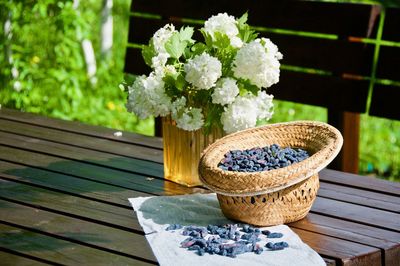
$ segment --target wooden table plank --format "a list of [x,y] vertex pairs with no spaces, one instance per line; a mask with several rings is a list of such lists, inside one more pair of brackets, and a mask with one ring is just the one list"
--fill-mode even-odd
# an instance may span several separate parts
[[68,175],[59,174],[41,169],[31,168],[27,168],[26,166],[0,161],[0,172],[14,173],[15,175],[0,173],[1,178],[4,179],[21,182],[54,191],[58,191],[66,194],[110,204],[123,207],[130,208],[130,206],[126,199],[130,197],[148,196],[149,194],[132,190],[122,189],[121,188],[79,178],[72,177]]
[[321,182],[319,192],[318,190],[318,195],[325,198],[333,199],[346,202],[382,210],[398,213],[400,213],[400,197],[397,197],[369,191],[362,189],[352,188],[329,183]]
[[28,133],[33,136],[43,139],[80,147],[87,148],[95,150],[106,151],[110,153],[134,158],[138,158],[162,163],[162,150],[139,145],[128,145],[125,143],[113,140],[92,137],[81,134],[47,128],[44,131],[43,127],[18,123],[16,122],[0,119],[0,129],[5,132],[13,133],[15,132],[21,134]]
[[115,254],[94,248],[81,245],[63,239],[57,238],[44,234],[22,228],[4,224],[0,224],[0,235],[3,239],[1,246],[19,253],[64,265],[102,265],[106,262],[112,262],[116,265],[154,265],[154,263],[146,262],[132,258]]
[[136,233],[143,234],[140,226],[136,219],[133,219],[134,214],[132,209],[118,207],[100,202],[79,197],[37,187],[8,180],[0,179],[0,198],[9,201],[19,203],[36,208],[67,215],[77,218],[109,226]]
[[[53,263],[49,261],[45,261],[45,260],[29,256],[21,253],[13,252],[13,251],[0,248],[0,259],[3,266],[12,266],[16,265],[21,266],[30,266],[34,265],[38,266],[49,265],[61,265],[59,264]],[[12,252],[14,253],[9,253]]]
[[50,234],[60,238],[67,239],[73,242],[99,249],[109,252],[137,259],[142,259],[147,262],[157,262],[151,251],[150,247],[144,236],[136,233],[118,229],[103,225],[51,212],[22,205],[7,201],[1,200],[1,214],[2,220],[8,223],[15,224]]
[[[169,181],[149,177],[108,168],[80,162],[66,160],[63,158],[36,153],[0,145],[0,160],[2,160],[14,163],[23,164],[29,167],[34,167],[52,171],[58,173],[66,174],[108,184],[127,189],[133,189],[142,192],[168,194],[177,194],[192,193],[192,189],[181,186],[177,191],[175,186],[170,186],[166,185]],[[198,189],[199,193],[202,189]]]
[[17,121],[42,127],[55,129],[82,134],[99,138],[122,141],[126,143],[143,145],[160,149],[163,147],[161,138],[156,138],[152,137],[125,131],[121,137],[114,136],[114,134],[117,130],[99,126],[94,126],[74,121],[75,122],[41,116],[40,115],[23,112],[6,108],[0,108],[0,118],[6,119],[12,121]]
[[391,230],[396,232],[400,232],[400,214],[379,210],[372,208],[357,205],[324,198],[317,197],[311,209],[313,212],[327,216],[331,216],[372,226],[385,229]]
[[374,248],[359,244],[349,241],[343,240],[328,236],[296,228],[292,228],[294,232],[301,236],[301,239],[317,252],[328,257],[337,259],[341,265],[362,265],[361,263],[368,261],[369,265],[380,265],[381,261],[381,253],[379,249]]
[[305,218],[299,221],[289,224],[290,228],[296,228],[334,237],[373,247],[383,250],[383,260],[387,266],[397,266],[400,258],[400,233],[397,233],[373,227],[333,218],[311,213],[309,213]]
[[162,164],[144,160],[103,152],[93,150],[44,140],[38,138],[28,137],[12,133],[9,133],[0,131],[0,144],[8,146],[41,153],[58,156],[64,158],[90,163],[117,169],[124,170],[134,173],[139,173],[143,175],[147,175],[156,177],[163,178],[163,168]]
[[134,173],[138,173],[156,177],[163,178],[164,173],[162,164],[140,159],[133,158],[110,153],[97,151],[93,150],[45,140],[33,137],[29,137],[0,131],[0,144],[8,146],[45,154],[58,156],[64,158],[105,166],[109,168],[124,170]]
[[400,196],[400,182],[392,182],[388,181],[367,176],[362,176],[354,174],[346,173],[328,169],[325,169],[320,172],[320,181],[327,182],[347,187],[351,187],[360,188],[366,190],[394,196]]

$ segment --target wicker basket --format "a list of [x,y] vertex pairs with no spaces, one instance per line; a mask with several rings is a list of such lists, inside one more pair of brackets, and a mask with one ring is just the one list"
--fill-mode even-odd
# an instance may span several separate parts
[[[306,121],[274,124],[245,130],[225,136],[209,146],[202,154],[199,164],[199,176],[204,185],[217,193],[222,212],[229,218],[243,222],[261,226],[274,225],[296,221],[307,215],[315,198],[319,187],[318,172],[329,164],[339,152],[343,143],[343,139],[339,131],[326,123]],[[275,143],[283,147],[295,147],[307,150],[311,156],[303,161],[283,168],[267,171],[247,173],[221,170],[217,165],[227,152],[231,150],[240,150],[271,145]]]

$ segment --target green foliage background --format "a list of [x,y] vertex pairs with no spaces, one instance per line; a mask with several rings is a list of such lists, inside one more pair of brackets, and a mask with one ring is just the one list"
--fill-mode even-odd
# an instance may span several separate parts
[[[0,103],[3,107],[13,108],[68,120],[75,120],[90,124],[137,132],[142,134],[153,135],[153,119],[141,121],[126,111],[124,106],[126,97],[125,93],[119,89],[119,84],[123,79],[123,68],[128,28],[130,0],[114,0],[113,14],[114,18],[114,44],[111,58],[103,58],[100,52],[100,27],[101,1],[93,0],[80,1],[79,10],[74,10],[72,1],[62,0],[28,0],[24,1],[0,1],[0,18],[2,26],[10,16],[12,29],[12,38],[6,38],[3,26],[0,30]],[[363,115],[361,126],[360,169],[361,173],[375,175],[392,180],[400,180],[400,122]],[[271,122],[278,122],[305,119],[326,121],[326,109],[279,101],[275,101],[275,114]],[[93,85],[86,73],[86,68],[81,43],[82,38],[92,40],[98,69],[96,75],[97,83]],[[12,76],[12,68],[19,71],[17,79]],[[7,54],[10,50],[13,60],[10,64]]]

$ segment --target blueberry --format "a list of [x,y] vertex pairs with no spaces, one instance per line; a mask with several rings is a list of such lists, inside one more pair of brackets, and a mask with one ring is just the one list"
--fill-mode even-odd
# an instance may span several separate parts
[[198,248],[197,253],[199,256],[203,256],[205,254],[205,250],[203,249],[199,249]]
[[284,235],[281,233],[271,233],[266,237],[269,238],[280,238]]
[[179,224],[172,224],[168,226],[165,230],[167,231],[181,229],[183,226]]
[[271,232],[268,230],[263,230],[261,233],[264,235],[268,236]]

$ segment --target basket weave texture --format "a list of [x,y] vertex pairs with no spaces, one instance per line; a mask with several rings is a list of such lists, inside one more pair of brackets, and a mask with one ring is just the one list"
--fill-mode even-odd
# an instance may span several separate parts
[[[315,198],[319,187],[318,172],[329,164],[339,152],[343,143],[343,139],[339,131],[326,123],[311,121],[298,121],[274,124],[245,130],[228,135],[216,141],[205,149],[200,159],[199,166],[199,173],[200,179],[206,187],[216,192],[222,211],[228,218],[262,226],[286,223],[301,219],[307,214]],[[246,172],[226,171],[219,168],[218,164],[227,152],[233,150],[242,150],[251,148],[269,146],[276,143],[282,147],[302,148],[309,152],[310,157],[303,161],[286,167],[273,170],[258,172]]]

